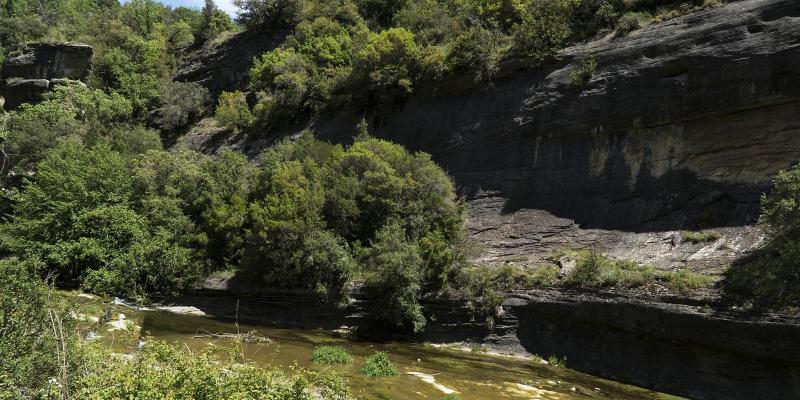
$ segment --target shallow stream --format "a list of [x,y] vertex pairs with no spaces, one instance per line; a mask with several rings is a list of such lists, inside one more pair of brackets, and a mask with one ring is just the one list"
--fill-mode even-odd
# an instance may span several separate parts
[[[440,399],[453,392],[465,400],[508,399],[594,399],[617,400],[654,399],[677,399],[671,396],[550,365],[539,359],[487,354],[482,351],[474,351],[423,344],[391,342],[381,343],[354,340],[335,333],[319,330],[282,329],[263,326],[241,325],[217,320],[206,316],[182,315],[160,310],[143,311],[117,305],[106,308],[108,322],[95,327],[96,339],[108,344],[118,351],[130,352],[135,350],[141,337],[166,341],[199,350],[213,345],[224,346],[231,344],[231,339],[210,337],[206,335],[252,331],[270,339],[270,343],[244,343],[243,348],[246,359],[263,366],[283,369],[295,366],[316,370],[333,370],[347,377],[354,395],[364,399]],[[400,372],[400,376],[381,378],[366,377],[358,371],[365,357],[376,351],[386,351]],[[333,344],[345,347],[355,360],[352,364],[339,366],[323,366],[311,362],[313,348],[323,344]]]

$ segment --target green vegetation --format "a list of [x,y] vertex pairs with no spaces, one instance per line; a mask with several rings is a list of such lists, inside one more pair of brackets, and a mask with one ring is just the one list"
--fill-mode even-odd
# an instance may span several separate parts
[[[368,290],[389,294],[372,311],[373,316],[388,327],[422,331],[426,321],[419,300],[424,294],[440,292],[463,262],[462,236],[463,209],[450,178],[423,153],[411,154],[398,145],[361,135],[349,148],[316,141],[310,133],[294,141],[283,141],[264,153],[260,168],[253,165],[241,154],[224,150],[214,157],[183,149],[164,152],[156,134],[130,121],[133,105],[123,97],[78,85],[66,85],[48,94],[44,102],[6,114],[3,147],[7,154],[4,178],[7,217],[0,226],[2,250],[37,265],[37,273],[63,288],[78,288],[98,294],[145,299],[155,294],[172,294],[190,288],[213,272],[234,269],[267,285],[309,290],[323,299],[340,300],[349,281],[365,281]],[[192,119],[190,109],[202,106],[201,97],[184,100],[193,107],[164,110],[165,120]],[[195,91],[188,85],[176,85],[177,93]]]
[[720,234],[718,232],[711,230],[705,231],[682,231],[681,234],[683,240],[695,244],[707,242],[711,242],[715,241],[720,238]]
[[252,124],[254,119],[247,103],[245,95],[239,91],[233,92],[224,92],[220,94],[214,116],[214,119],[222,126],[234,130],[239,130],[247,128]]
[[376,352],[366,358],[360,370],[361,373],[368,376],[373,377],[394,376],[400,374],[385,352]]
[[128,398],[151,398],[222,399],[252,398],[253,393],[268,393],[270,399],[347,399],[351,398],[345,381],[335,376],[305,371],[289,373],[265,370],[254,366],[222,361],[212,352],[193,352],[160,342],[150,342],[132,358],[116,356],[99,349],[89,349],[84,372],[79,370],[71,389],[73,398],[105,400]]
[[593,57],[589,57],[581,62],[570,74],[570,85],[574,88],[580,88],[589,81],[594,74],[598,66],[597,60]]
[[[616,28],[618,33],[628,32],[653,19],[666,19],[677,13],[686,13],[713,5],[710,1],[691,0],[687,2],[668,0],[643,1],[597,0],[466,1],[440,0],[409,1],[381,0],[307,1],[303,0],[240,0],[240,21],[251,30],[289,31],[281,46],[255,59],[250,74],[250,86],[257,100],[253,110],[259,128],[267,130],[306,119],[312,115],[345,105],[374,109],[393,106],[422,86],[430,86],[449,73],[466,70],[474,73],[476,81],[491,81],[505,59],[518,58],[535,67],[554,58],[564,47]],[[595,59],[587,59],[575,70],[571,84],[576,87],[588,80],[597,66]]]
[[547,359],[548,364],[552,366],[562,368],[566,368],[566,361],[567,361],[566,357],[562,358],[557,357],[559,356],[554,355],[550,355]]
[[726,273],[723,284],[726,294],[734,300],[762,309],[777,309],[800,306],[800,271],[797,267],[797,261],[800,256],[800,203],[800,168],[796,167],[789,170],[778,173],[773,182],[773,189],[770,194],[762,196],[762,212],[760,221],[765,229],[767,237],[762,247],[749,256],[734,263]]
[[8,399],[45,398],[52,391],[46,380],[50,377],[65,378],[68,371],[75,367],[76,356],[74,348],[77,342],[74,332],[74,321],[69,317],[67,305],[52,295],[48,288],[34,273],[37,265],[12,259],[0,260],[0,273],[4,277],[0,282],[0,361],[0,398]]
[[347,353],[346,349],[340,346],[327,346],[323,345],[314,349],[312,356],[312,361],[316,363],[325,364],[348,364],[352,362],[352,357]]
[[613,259],[601,256],[590,250],[582,251],[565,251],[554,258],[566,257],[575,261],[575,267],[562,279],[562,283],[568,286],[586,288],[605,288],[609,287],[630,288],[638,287],[653,283],[660,283],[677,292],[684,293],[710,285],[711,281],[710,277],[686,270],[674,271],[659,270],[652,266],[638,264],[632,261]]

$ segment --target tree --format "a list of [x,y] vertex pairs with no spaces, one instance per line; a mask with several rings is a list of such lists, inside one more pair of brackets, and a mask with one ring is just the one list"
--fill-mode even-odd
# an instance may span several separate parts
[[371,247],[366,250],[366,256],[364,260],[365,267],[368,272],[367,285],[369,291],[372,295],[371,313],[378,321],[392,328],[409,329],[416,333],[424,329],[426,322],[419,300],[422,280],[421,272],[423,260],[420,256],[418,246],[412,243],[408,243],[401,225],[394,222],[390,222],[378,231]]
[[236,28],[230,16],[216,6],[213,0],[205,0],[205,4],[202,13],[202,19],[196,37],[202,41],[212,40],[224,32],[229,31],[234,31]]
[[419,65],[420,50],[415,41],[413,34],[404,28],[391,28],[376,34],[370,34],[366,44],[356,53],[354,60],[354,74],[358,80],[368,85],[368,93],[377,96],[380,100],[384,101],[410,94],[413,90],[413,84]]
[[[66,141],[54,149],[37,166],[37,173],[17,196],[14,218],[5,229],[12,234],[13,251],[27,259],[42,260],[41,272],[63,287],[80,287],[99,294],[141,296],[156,292],[168,293],[186,288],[200,277],[202,263],[197,260],[192,240],[195,236],[194,223],[182,212],[183,201],[177,199],[181,192],[164,183],[170,181],[169,172],[145,174],[153,163],[144,162],[137,171],[130,172],[128,161],[105,145],[86,147],[75,141]],[[149,153],[148,159],[157,158],[159,153]],[[148,184],[141,183],[148,178]]]
[[578,0],[533,0],[528,3],[522,14],[522,21],[513,28],[514,45],[513,50],[516,54],[529,58],[533,63],[538,64],[549,58],[554,57],[563,46],[571,35],[570,18],[572,12],[578,4]]
[[249,30],[258,31],[276,31],[294,26],[298,21],[301,6],[299,0],[234,0],[234,5],[240,9],[237,20]]
[[244,94],[238,90],[234,92],[222,92],[219,98],[214,117],[217,122],[222,126],[230,129],[237,130],[245,129],[253,124],[254,118],[249,108]]

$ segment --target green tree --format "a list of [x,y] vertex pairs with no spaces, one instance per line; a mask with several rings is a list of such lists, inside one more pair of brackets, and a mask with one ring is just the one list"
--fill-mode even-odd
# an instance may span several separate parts
[[205,0],[205,4],[202,10],[202,20],[197,32],[196,36],[203,41],[212,40],[224,32],[231,31],[235,31],[236,27],[231,18],[223,11],[217,7],[213,0]]
[[249,30],[258,31],[276,31],[294,26],[297,23],[301,8],[300,0],[234,0],[234,4],[240,9],[237,20]]
[[376,34],[371,33],[365,45],[354,56],[354,73],[358,81],[363,82],[367,85],[367,93],[373,97],[377,97],[381,101],[386,101],[410,94],[413,90],[413,82],[419,67],[420,49],[416,42],[412,33],[403,28],[391,28]]
[[550,58],[554,57],[565,44],[572,34],[570,23],[570,17],[575,7],[579,4],[578,0],[531,0],[522,12],[522,21],[513,28],[514,45],[513,50],[516,54],[529,58],[533,63],[538,64]]
[[364,260],[365,268],[368,272],[366,283],[369,291],[372,295],[371,312],[374,318],[391,328],[409,329],[416,333],[424,329],[426,322],[419,300],[421,293],[422,277],[420,273],[423,261],[420,255],[418,246],[407,241],[404,231],[401,225],[397,223],[389,223],[378,231],[371,247],[367,250]]
[[237,130],[245,129],[252,125],[254,121],[253,116],[249,108],[245,95],[239,91],[233,92],[225,92],[221,93],[218,102],[214,116],[215,120],[221,125],[227,128]]

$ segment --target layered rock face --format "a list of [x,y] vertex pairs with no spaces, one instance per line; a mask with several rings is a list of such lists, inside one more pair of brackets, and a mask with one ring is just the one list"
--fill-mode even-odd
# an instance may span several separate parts
[[[418,88],[418,95],[396,110],[369,116],[375,133],[413,149],[427,151],[451,174],[470,200],[470,231],[486,247],[485,262],[519,259],[535,264],[558,247],[596,245],[613,255],[670,267],[688,264],[714,268],[758,244],[762,236],[751,225],[758,219],[760,195],[769,189],[771,176],[800,160],[800,14],[800,2],[793,0],[745,0],[646,27],[622,37],[609,36],[565,50],[560,61],[530,71],[507,64],[492,84],[477,87],[465,83],[470,77],[455,77],[435,88]],[[317,121],[312,127],[323,137],[338,141],[348,140],[361,116],[344,113]],[[710,244],[694,245],[682,242],[678,229],[719,228],[722,238]],[[570,73],[589,57],[596,59],[599,66],[590,80],[578,88],[570,84]]]
[[183,82],[197,82],[208,88],[212,98],[216,99],[222,91],[247,90],[249,83],[249,70],[252,65],[252,59],[278,46],[286,35],[283,31],[267,37],[260,36],[256,33],[243,32],[235,35],[222,43],[216,45],[212,43],[196,48],[189,49],[182,57],[183,62],[176,73],[174,79]]
[[2,81],[0,92],[5,99],[5,109],[12,109],[24,103],[40,100],[43,94],[53,86],[67,80],[80,80],[87,77],[90,71],[93,49],[89,45],[77,43],[30,43],[25,52],[21,55],[7,59],[3,62],[0,77]]

